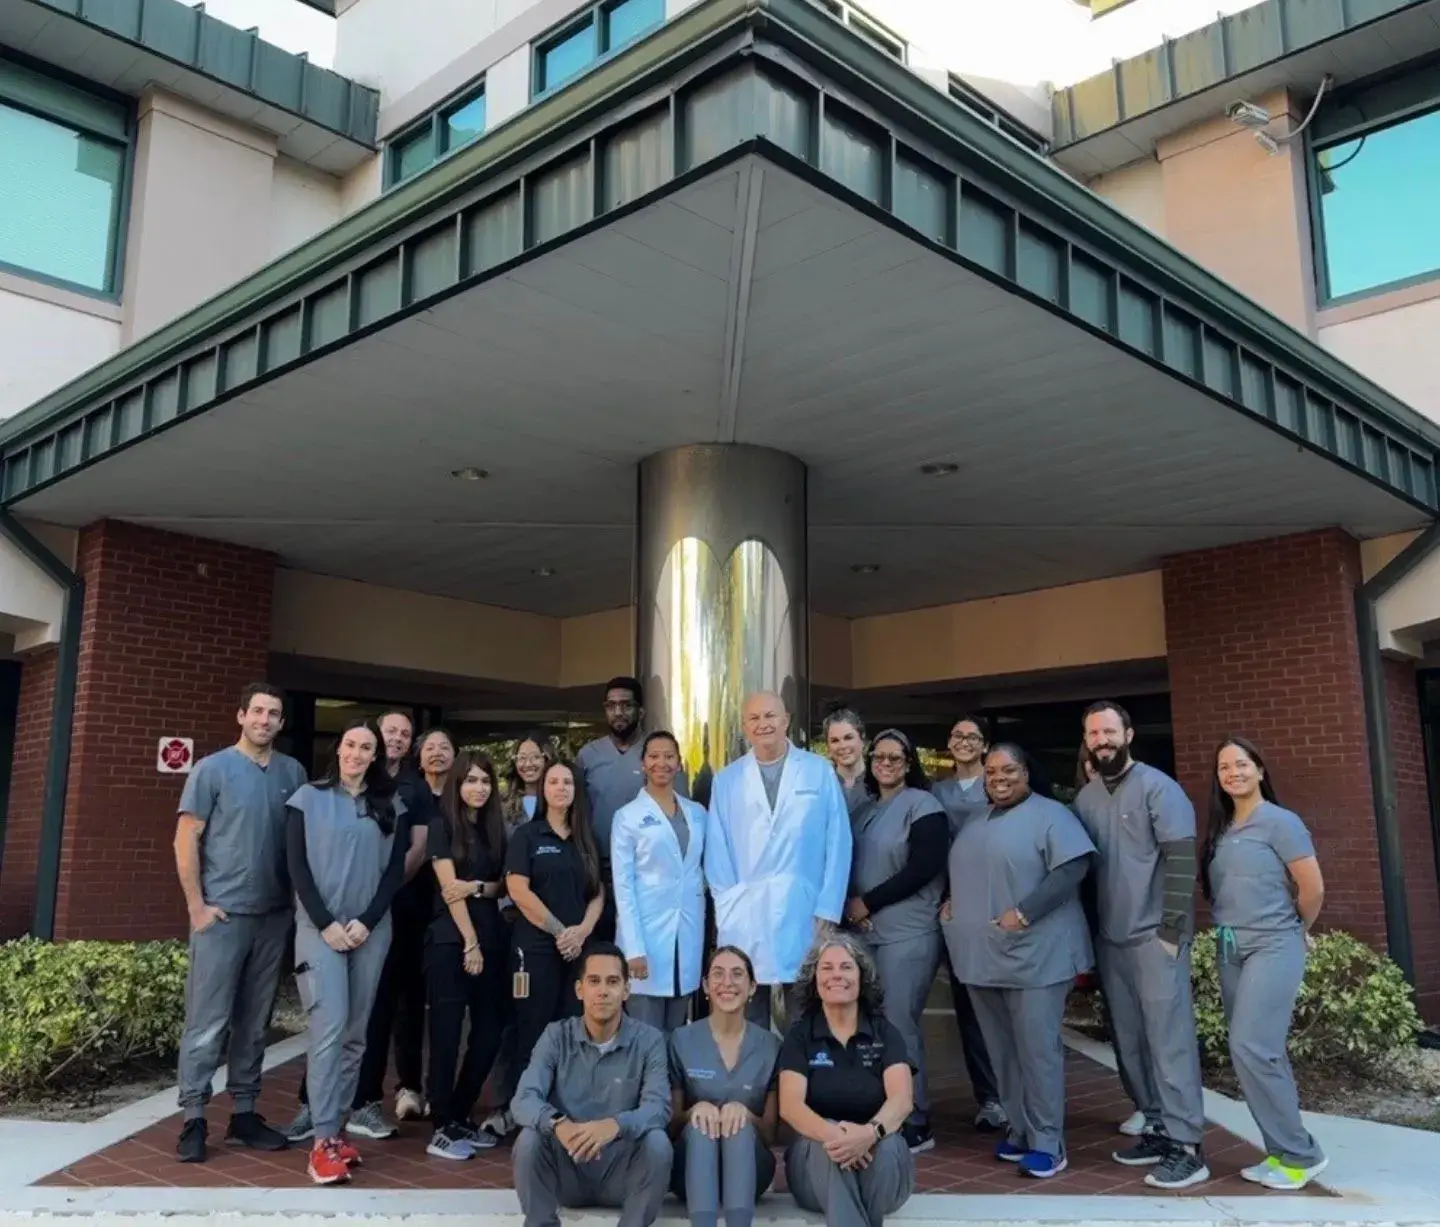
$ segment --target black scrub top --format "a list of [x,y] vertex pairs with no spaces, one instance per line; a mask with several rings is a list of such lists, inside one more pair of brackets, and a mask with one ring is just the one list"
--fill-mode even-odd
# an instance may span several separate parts
[[[504,875],[501,860],[494,854],[484,831],[473,827],[467,853],[458,857],[453,846],[449,823],[443,814],[436,814],[429,823],[428,853],[432,861],[445,859],[453,862],[456,878],[466,881],[495,882]],[[509,930],[500,917],[497,899],[474,896],[464,901],[482,950],[503,950],[508,947]],[[435,915],[429,930],[432,941],[443,944],[461,943],[461,935],[439,890],[438,881],[435,896]]]
[[[527,877],[531,890],[562,925],[569,927],[582,922],[590,898],[583,861],[573,839],[560,837],[545,819],[533,819],[517,829],[511,837],[506,853],[505,872]],[[514,936],[516,946],[529,951],[555,951],[555,938],[531,923],[517,906]]]
[[862,1009],[855,1035],[843,1046],[833,1035],[822,1008],[816,1006],[800,1018],[787,1034],[780,1052],[779,1070],[797,1073],[807,1078],[806,1106],[828,1121],[867,1124],[881,1108],[887,1098],[883,1083],[884,1071],[894,1065],[909,1065],[904,1042],[897,1030],[882,1017],[873,1018]]

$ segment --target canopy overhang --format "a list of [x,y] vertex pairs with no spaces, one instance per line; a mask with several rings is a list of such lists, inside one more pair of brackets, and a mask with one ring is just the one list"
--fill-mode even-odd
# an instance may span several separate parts
[[[1436,511],[1436,427],[802,0],[706,0],[618,59],[0,427],[4,504],[36,518],[74,525],[109,516],[272,549],[290,566],[566,617],[629,603],[638,459],[687,442],[744,442],[792,451],[810,466],[812,607],[852,617],[1072,582],[1152,567],[1164,554],[1340,523],[1363,537],[1424,525]],[[953,477],[920,477],[931,461],[957,462]],[[479,482],[450,479],[467,465],[489,473]]]

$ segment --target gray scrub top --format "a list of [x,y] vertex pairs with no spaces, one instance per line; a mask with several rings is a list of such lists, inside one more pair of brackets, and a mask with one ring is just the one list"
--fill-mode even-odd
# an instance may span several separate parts
[[863,773],[852,783],[847,785],[837,772],[837,778],[840,782],[849,815],[853,818],[857,810],[867,803],[871,798],[865,784],[865,778]]
[[965,782],[953,776],[934,783],[931,793],[945,810],[949,819],[950,833],[952,841],[969,818],[987,812],[990,803],[984,787],[983,776],[977,776]]
[[768,763],[761,763],[757,761],[757,765],[771,810],[775,809],[778,797],[778,792],[782,777],[785,763],[788,754],[788,750],[778,759]]
[[[909,834],[912,824],[924,815],[944,813],[943,807],[928,791],[906,787],[888,801],[872,797],[850,816],[853,839],[850,896],[862,896],[903,870],[909,857]],[[944,888],[945,867],[936,865],[934,878],[916,893],[879,909],[871,918],[870,928],[864,932],[870,945],[883,945],[935,932],[939,926],[939,910]]]
[[[288,805],[304,815],[307,860],[318,891],[328,911],[342,924],[359,917],[372,903],[390,857],[394,833],[387,835],[368,814],[364,793],[356,797],[338,785],[324,790],[306,783],[290,799]],[[398,829],[406,807],[397,794],[393,799]],[[297,906],[297,923],[311,924],[303,906]]]
[[1090,839],[1072,812],[1060,803],[1033,795],[1009,810],[992,809],[985,818],[967,822],[952,844],[948,863],[953,918],[942,925],[952,966],[960,982],[978,987],[1035,988],[1065,982],[1094,965],[1088,927],[1078,893],[1027,928],[1008,933],[992,922],[1029,895],[1051,870],[1095,851]]
[[200,839],[201,888],[206,902],[236,915],[256,915],[287,908],[291,903],[286,866],[285,813],[287,799],[307,781],[299,761],[274,752],[264,768],[234,746],[202,758],[185,782],[177,812],[193,815],[205,823]]
[[674,1031],[668,1040],[671,1087],[682,1091],[687,1108],[701,1101],[719,1105],[737,1101],[757,1116],[763,1112],[767,1095],[775,1085],[781,1040],[776,1034],[747,1021],[735,1069],[725,1067],[707,1019],[702,1019]]
[[1228,826],[1220,836],[1210,868],[1213,918],[1216,924],[1236,929],[1283,931],[1301,927],[1286,866],[1292,861],[1316,855],[1311,837],[1299,815],[1265,800],[1242,826]]
[[1157,930],[1162,920],[1164,879],[1159,844],[1196,837],[1195,810],[1177,782],[1164,773],[1142,763],[1135,763],[1112,794],[1100,777],[1089,782],[1077,795],[1073,806],[1098,850],[1095,870],[1101,939],[1116,945],[1138,944]]
[[[623,753],[608,735],[585,744],[576,756],[576,764],[583,776],[597,848],[608,862],[614,816],[618,810],[635,799],[645,782],[642,765],[644,737],[640,735]],[[677,774],[674,787],[679,795],[688,796],[688,782],[682,768]]]

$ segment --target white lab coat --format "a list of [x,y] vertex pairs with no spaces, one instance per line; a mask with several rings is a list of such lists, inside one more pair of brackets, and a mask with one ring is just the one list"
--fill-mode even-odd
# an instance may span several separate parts
[[816,919],[838,924],[842,914],[850,871],[852,836],[846,801],[831,763],[826,759],[792,745],[783,768],[774,812],[770,807],[753,752],[728,765],[714,778],[705,855],[705,873],[715,903],[718,943],[738,946],[751,957],[759,984],[795,983],[803,960],[813,942]]
[[670,997],[675,994],[675,959],[679,961],[679,995],[691,994],[699,987],[705,928],[703,859],[708,815],[698,803],[677,795],[679,812],[689,827],[689,842],[683,859],[675,831],[658,804],[643,787],[636,798],[616,811],[611,832],[611,868],[617,920],[617,942],[627,959],[647,958],[649,977],[631,980],[630,990],[637,995]]

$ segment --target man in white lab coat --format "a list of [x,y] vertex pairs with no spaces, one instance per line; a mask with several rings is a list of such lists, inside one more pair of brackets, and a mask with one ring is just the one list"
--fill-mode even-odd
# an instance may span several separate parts
[[[768,1026],[772,1018],[771,987],[790,991],[818,931],[840,923],[849,878],[852,836],[845,798],[829,760],[792,745],[788,739],[790,716],[780,696],[762,691],[747,698],[743,711],[743,730],[750,752],[720,771],[714,781],[704,855],[705,875],[714,899],[718,944],[738,946],[751,957],[760,987],[750,1005],[750,1020]],[[786,992],[786,1013],[793,1019],[793,993]]]

